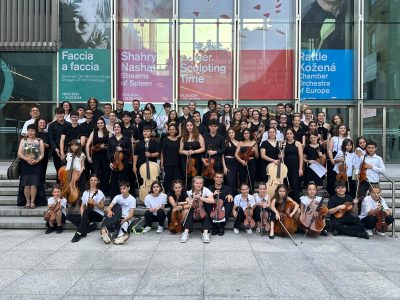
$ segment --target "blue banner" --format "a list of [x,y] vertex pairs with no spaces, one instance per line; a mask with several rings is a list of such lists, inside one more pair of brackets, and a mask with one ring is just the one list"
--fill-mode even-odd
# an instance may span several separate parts
[[331,99],[353,99],[353,50],[302,50],[301,53],[300,80],[300,96],[301,100],[324,99],[328,100]]

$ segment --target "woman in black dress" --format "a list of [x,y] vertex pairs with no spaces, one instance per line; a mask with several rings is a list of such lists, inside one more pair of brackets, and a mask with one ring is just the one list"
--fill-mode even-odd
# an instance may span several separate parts
[[[186,176],[186,189],[191,189],[191,179],[196,176],[200,175],[202,170],[201,158],[201,154],[205,151],[205,144],[204,139],[200,133],[199,135],[198,129],[194,122],[190,119],[189,119],[182,123],[182,137],[180,143],[179,153],[183,156],[181,160],[182,172],[184,179]],[[187,166],[189,162],[189,158],[195,160],[194,165],[195,169],[193,174],[187,174]]]
[[47,121],[43,118],[38,118],[35,123],[38,129],[37,136],[38,138],[42,139],[42,140],[44,144],[44,153],[43,158],[41,162],[42,168],[42,183],[46,183],[45,177],[46,177],[48,163],[49,155],[49,137],[47,132],[46,131],[47,125]]
[[279,144],[276,139],[276,128],[272,127],[268,129],[268,139],[262,142],[261,146],[260,147],[260,157],[261,155],[260,167],[262,176],[260,181],[263,182],[267,182],[268,178],[266,170],[269,164],[273,163],[277,165],[279,164],[279,154],[280,150],[279,148]]
[[[310,164],[316,161],[321,164],[324,160],[326,163],[326,156],[324,147],[319,143],[318,133],[316,130],[309,132],[308,137],[307,143],[304,149],[304,160],[308,167],[305,170],[305,185],[312,181],[316,184],[319,189],[321,189],[323,185],[323,180],[325,176],[320,177],[310,168]],[[325,165],[322,166],[326,167]]]
[[172,183],[174,179],[182,179],[181,171],[179,163],[180,156],[179,153],[180,141],[177,137],[177,128],[175,124],[169,124],[167,132],[168,132],[168,136],[162,140],[161,151],[161,161],[160,165],[164,170],[164,178],[163,183],[164,191],[168,194],[171,189]]
[[[20,189],[19,187],[20,194],[18,198],[18,205],[21,206],[25,203],[25,208],[29,208],[34,209],[38,205],[46,205],[46,201],[44,198],[44,188],[43,190],[44,183],[42,179],[42,167],[41,162],[44,156],[44,144],[42,140],[36,137],[37,133],[37,128],[33,123],[27,127],[27,137],[22,139],[21,139],[18,150],[18,158],[20,158],[20,171],[21,175],[20,182]],[[43,191],[43,195],[38,194],[38,189]],[[38,199],[39,197],[44,199]]]
[[107,197],[110,193],[109,188],[110,172],[109,161],[107,155],[107,150],[109,142],[109,133],[106,127],[105,122],[103,118],[99,118],[96,123],[94,129],[90,135],[86,145],[86,150],[88,162],[93,164],[93,173],[99,177],[100,181],[100,189]]
[[284,152],[284,162],[288,169],[288,173],[287,177],[288,181],[288,186],[290,187],[291,191],[290,195],[293,200],[299,203],[300,199],[300,179],[303,175],[303,148],[301,143],[295,140],[295,133],[293,129],[290,128],[286,130],[286,140]]
[[238,161],[236,160],[235,155],[236,149],[239,143],[235,138],[236,132],[232,127],[227,132],[228,136],[225,142],[225,152],[223,156],[223,167],[225,178],[224,182],[230,187],[234,194],[236,194],[237,190],[238,171],[239,167]]

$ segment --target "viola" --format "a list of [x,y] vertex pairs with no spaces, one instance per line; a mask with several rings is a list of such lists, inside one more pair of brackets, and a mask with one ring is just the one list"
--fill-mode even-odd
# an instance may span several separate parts
[[299,220],[299,225],[301,229],[305,231],[305,233],[315,236],[320,234],[325,227],[326,222],[326,216],[328,212],[328,208],[322,204],[323,202],[321,197],[316,197],[320,199],[318,205],[314,200],[301,212]]
[[343,217],[347,212],[352,210],[353,208],[353,203],[351,202],[346,202],[343,204],[347,206],[346,207],[345,209],[342,209],[338,211],[334,214],[335,218],[339,219]]
[[[292,235],[297,229],[297,223],[295,219],[289,216],[293,211],[295,207],[295,206],[292,202],[285,200],[283,202],[276,205],[276,209],[280,214],[280,221],[282,222],[277,222],[274,228],[275,234],[279,235],[280,236],[287,236],[289,231],[290,235]],[[285,228],[282,227],[284,226]]]
[[213,208],[211,212],[210,211],[210,216],[211,218],[214,223],[225,222],[225,211],[223,206],[224,202],[219,196],[219,192],[217,195],[217,198],[213,206]]
[[254,153],[253,148],[256,144],[255,142],[251,147],[250,147],[243,153],[239,153],[239,155],[238,155],[240,159],[245,161],[248,162],[251,157],[252,157]]
[[194,210],[194,211],[193,215],[195,220],[200,220],[205,218],[206,216],[206,211],[204,210],[204,206],[202,201],[200,199],[200,194],[194,194],[194,196],[192,202],[192,207]]
[[[113,165],[113,170],[122,171],[124,168],[123,158],[124,158],[123,152],[116,150],[114,154],[114,161],[112,165]],[[120,142],[118,142],[117,147],[120,147]]]
[[[196,160],[195,158],[190,155],[187,156],[186,168],[186,172],[187,176],[194,177],[197,175]],[[192,150],[190,146],[189,151]]]
[[[142,201],[144,201],[144,198],[149,194],[151,185],[156,180],[160,170],[158,164],[149,160],[149,159],[146,155],[146,162],[140,166],[139,172],[141,177],[143,178],[143,184],[140,186],[139,191],[139,196]],[[150,141],[147,137],[145,140],[145,152],[148,152],[149,148],[149,141]]]
[[253,210],[250,205],[248,199],[247,202],[247,206],[244,211],[245,218],[244,221],[244,225],[246,229],[250,229],[254,227],[255,227],[255,222],[253,218]]
[[[215,175],[215,158],[212,158],[210,154],[209,153],[207,158],[205,158],[206,162],[208,165],[203,168],[202,176],[205,178],[209,179],[213,179]],[[210,145],[208,150],[212,150]]]
[[261,202],[261,206],[260,219],[261,220],[260,225],[260,231],[261,235],[263,235],[263,231],[267,232],[270,231],[271,226],[269,220],[268,222],[269,214],[268,209],[264,207],[264,205],[266,202],[266,200],[264,198]]
[[286,165],[284,163],[282,159],[283,146],[281,142],[280,145],[280,156],[278,165],[277,165],[273,163],[268,164],[266,170],[269,177],[267,182],[266,185],[267,189],[267,193],[271,199],[274,197],[276,188],[279,185],[284,183],[284,179],[287,177],[288,169]]
[[344,161],[339,163],[338,168],[338,173],[336,175],[336,180],[339,181],[346,182],[348,181],[347,170],[348,168],[346,162],[346,153],[344,153]]
[[61,187],[62,185],[61,192],[61,197],[65,197],[67,200],[69,204],[73,205],[76,203],[80,196],[80,192],[78,186],[77,188],[77,183],[79,180],[80,176],[79,172],[73,169],[74,164],[75,156],[73,155],[71,163],[70,168],[67,172],[66,167],[67,166],[63,166],[59,169],[58,173],[58,177],[60,181]]
[[177,206],[173,208],[172,207],[171,220],[171,221],[168,228],[169,228],[170,232],[174,234],[178,234],[182,232],[183,230],[182,222],[183,218],[183,211],[182,206]]

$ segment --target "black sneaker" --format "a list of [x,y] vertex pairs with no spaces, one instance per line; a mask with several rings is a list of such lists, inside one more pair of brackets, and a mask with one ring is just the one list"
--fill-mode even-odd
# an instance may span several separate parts
[[325,230],[322,230],[320,234],[322,236],[326,236],[324,237],[328,236],[328,234],[327,230],[323,229]]
[[274,239],[275,236],[273,235],[269,235],[269,239]]
[[57,234],[61,234],[63,231],[63,227],[61,226],[57,226],[56,234],[57,232]]
[[224,228],[220,228],[219,233],[218,231],[218,236],[223,236],[224,234]]
[[94,231],[98,228],[97,227],[96,223],[93,223],[89,225],[87,229],[88,234],[89,233]]
[[76,232],[72,240],[70,241],[73,243],[80,241],[81,237],[81,235],[77,232]]
[[339,235],[339,232],[335,229],[333,229],[332,232],[333,235],[335,236]]
[[369,238],[369,236],[367,232],[365,231],[361,232],[359,232],[357,236],[358,236],[358,238],[370,239]]
[[213,228],[212,231],[212,235],[214,236],[218,234],[218,232],[217,228]]
[[48,227],[45,232],[45,234],[49,234],[53,232],[55,229],[54,227]]

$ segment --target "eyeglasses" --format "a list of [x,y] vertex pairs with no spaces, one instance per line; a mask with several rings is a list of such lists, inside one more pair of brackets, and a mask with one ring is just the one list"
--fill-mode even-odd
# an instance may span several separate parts
[[93,114],[93,112],[86,112],[86,114]]

